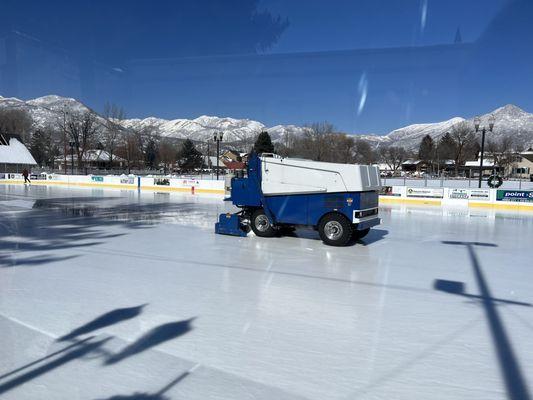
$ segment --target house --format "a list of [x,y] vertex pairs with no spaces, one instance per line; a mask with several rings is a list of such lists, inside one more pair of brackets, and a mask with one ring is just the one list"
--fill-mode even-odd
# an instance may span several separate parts
[[515,155],[515,156],[509,170],[509,175],[513,178],[524,179],[528,179],[533,181],[533,148],[529,148],[529,149],[525,151]]
[[223,160],[223,162],[226,168],[231,171],[239,170],[243,170],[246,169],[246,165],[245,163],[241,161],[237,161]]
[[[83,156],[83,162],[84,168],[105,169],[109,168],[109,163],[111,156],[109,152],[99,149],[92,149],[86,151]],[[78,158],[76,154],[68,154],[66,158],[62,155],[54,159],[54,168],[63,169],[66,161],[67,170],[72,167],[72,161],[74,164],[74,168],[77,169],[78,165]],[[112,155],[112,166],[122,168],[127,164],[126,160],[115,155]]]
[[[481,162],[480,157],[476,160],[466,161],[463,168],[467,177],[479,177],[479,170]],[[483,160],[482,171],[483,176],[487,176],[491,175],[493,171],[497,171],[500,169],[494,165],[494,158],[489,155],[485,155]]]
[[401,164],[401,169],[405,172],[407,172],[412,173],[416,175],[420,175],[421,172],[425,172],[426,171],[428,167],[428,163],[426,161],[420,160],[408,159]]
[[241,162],[242,160],[241,153],[233,150],[227,150],[223,152],[221,156],[221,160],[225,159],[228,161],[237,161]]
[[37,165],[35,160],[18,135],[8,134],[0,134],[0,177],[4,177],[6,173],[20,173],[24,168],[31,170],[32,167]]

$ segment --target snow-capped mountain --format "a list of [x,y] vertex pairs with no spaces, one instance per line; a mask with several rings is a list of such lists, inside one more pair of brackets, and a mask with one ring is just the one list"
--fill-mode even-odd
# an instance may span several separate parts
[[[508,104],[484,115],[480,116],[481,126],[488,127],[488,119],[491,114],[495,119],[495,124],[493,132],[487,133],[487,138],[491,140],[498,140],[505,136],[512,136],[517,145],[529,146],[533,145],[533,114],[528,113],[515,105]],[[416,150],[425,135],[430,135],[435,141],[447,132],[451,132],[454,126],[460,123],[466,123],[474,129],[474,118],[466,119],[459,117],[455,117],[448,120],[434,123],[416,124],[411,125],[391,131],[389,134],[383,136],[373,135],[361,135],[361,138],[366,139],[376,146],[385,145],[391,145],[400,146],[412,150]],[[482,133],[478,132],[478,136]]]
[[[189,138],[196,141],[205,141],[212,138],[214,132],[223,131],[225,142],[240,142],[253,140],[257,134],[263,130],[267,130],[271,136],[274,142],[290,143],[292,138],[300,137],[308,128],[294,125],[279,125],[268,127],[258,121],[225,117],[208,116],[204,115],[194,119],[177,119],[169,120],[153,117],[142,119],[126,119],[119,122],[124,128],[142,132],[151,132],[162,137],[181,139]],[[0,96],[0,109],[4,108],[21,109],[27,111],[34,123],[35,128],[57,125],[64,112],[73,113],[92,110],[77,100],[54,95],[50,95],[27,101],[14,98],[5,98]],[[417,149],[422,138],[426,135],[430,135],[433,139],[437,139],[447,132],[451,131],[456,124],[464,122],[473,127],[473,118],[467,119],[460,117],[455,117],[445,121],[432,123],[415,124],[394,130],[386,135],[356,135],[360,138],[367,140],[375,146],[388,145],[397,145],[413,150]],[[512,136],[516,143],[526,146],[533,146],[533,115],[514,105],[508,104],[480,117],[482,125],[486,125],[490,114],[494,115],[496,123],[494,129],[488,137],[494,139],[498,139],[504,136]],[[107,126],[104,117],[98,116],[98,121],[102,127]]]
[[[300,136],[306,129],[293,125],[277,125],[270,128],[257,121],[246,119],[238,119],[226,117],[204,116],[193,119],[177,119],[169,120],[153,117],[142,119],[126,119],[119,122],[124,128],[144,132],[150,132],[165,137],[179,139],[189,139],[197,141],[206,141],[213,137],[214,132],[224,131],[225,142],[237,142],[251,140],[265,128],[270,134],[273,140],[285,142],[293,136]],[[63,116],[65,111],[71,113],[87,111],[93,111],[77,100],[54,95],[50,95],[27,101],[14,98],[5,98],[0,96],[0,108],[24,109],[33,120],[35,128],[40,128],[50,125],[56,125],[59,118]],[[98,115],[98,119],[102,126],[105,126],[105,119]]]
[[284,126],[280,125],[270,128],[259,122],[247,119],[222,118],[213,116],[205,116],[205,115],[191,120],[183,119],[166,120],[152,117],[143,119],[129,119],[121,121],[121,125],[127,128],[139,130],[148,130],[158,134],[163,137],[178,138],[187,138],[199,141],[205,141],[211,139],[215,132],[223,131],[225,135],[224,139],[229,142],[245,141],[254,137],[263,130],[268,130],[271,136],[274,141],[282,141],[287,135],[300,134],[303,130],[303,128],[292,126]]
[[26,111],[32,119],[35,127],[43,127],[47,125],[55,124],[59,116],[66,112],[74,113],[75,112],[87,111],[90,109],[80,102],[72,98],[67,98],[54,95],[50,95],[27,101],[25,101],[15,98],[5,98],[0,95],[0,109],[10,108],[11,109],[20,109]]
[[417,147],[424,136],[429,135],[435,139],[440,137],[446,132],[451,130],[453,126],[461,122],[465,121],[465,119],[460,117],[454,117],[449,120],[441,122],[433,123],[415,124],[411,125],[391,131],[389,134],[383,136],[373,135],[362,135],[361,138],[365,139],[376,145],[394,145],[409,148]]

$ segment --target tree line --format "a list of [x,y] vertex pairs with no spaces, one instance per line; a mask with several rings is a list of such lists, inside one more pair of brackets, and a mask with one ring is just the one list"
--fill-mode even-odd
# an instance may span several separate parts
[[[33,122],[27,113],[20,109],[0,109],[0,133],[18,133],[25,142],[39,165],[51,167],[60,159],[66,160],[69,156],[71,147],[76,156],[78,169],[83,169],[87,151],[95,149],[105,150],[109,155],[108,167],[112,168],[114,161],[119,157],[128,169],[158,169],[162,166],[166,172],[177,166],[181,171],[191,171],[205,166],[202,154],[208,154],[208,145],[204,143],[195,143],[190,140],[183,141],[161,137],[148,128],[140,129],[125,128],[120,122],[125,119],[125,112],[121,107],[107,103],[102,116],[89,109],[76,111],[68,110],[57,111],[57,117],[54,123],[37,129],[31,135]],[[244,152],[250,151],[276,153],[282,156],[303,158],[317,161],[366,164],[384,163],[393,172],[400,170],[403,163],[410,158],[422,160],[433,172],[450,159],[457,175],[460,166],[468,160],[476,160],[480,147],[479,140],[467,122],[458,123],[436,140],[427,135],[421,140],[418,151],[408,150],[400,146],[374,142],[340,132],[330,123],[326,121],[306,125],[301,135],[288,135],[274,145],[267,132],[261,132],[256,136],[233,144],[224,143],[224,148]],[[491,153],[496,165],[504,168],[512,162],[515,145],[510,137],[506,136],[498,140],[487,140],[486,151]]]
[[124,128],[120,122],[126,117],[123,109],[113,104],[106,104],[102,117],[91,110],[57,110],[55,121],[43,127],[33,128],[33,121],[26,111],[21,109],[0,109],[0,133],[18,135],[27,146],[39,166],[53,168],[54,165],[70,162],[71,150],[75,156],[75,164],[79,170],[84,169],[89,150],[104,150],[110,155],[106,166],[111,169],[118,159],[122,161],[125,169],[157,169],[162,165],[165,170],[170,170],[175,164],[183,171],[188,172],[203,166],[203,156],[191,140],[175,140],[168,138],[163,138],[147,129],[139,130]]

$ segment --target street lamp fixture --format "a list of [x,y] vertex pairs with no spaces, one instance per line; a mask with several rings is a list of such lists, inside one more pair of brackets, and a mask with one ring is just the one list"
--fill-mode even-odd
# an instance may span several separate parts
[[216,171],[217,181],[219,178],[219,168],[220,148],[220,143],[223,139],[223,137],[224,133],[221,131],[219,132],[214,132],[213,136],[213,140],[216,142],[217,146],[217,156]]
[[[474,119],[474,125],[476,133],[481,131],[482,135],[481,147],[480,158],[479,171],[479,175],[478,188],[481,188],[482,182],[483,167],[484,153],[484,149],[486,129],[485,125],[481,126],[481,120],[477,115]],[[491,114],[488,118],[488,128],[489,132],[492,132],[494,127],[495,121],[495,117]]]

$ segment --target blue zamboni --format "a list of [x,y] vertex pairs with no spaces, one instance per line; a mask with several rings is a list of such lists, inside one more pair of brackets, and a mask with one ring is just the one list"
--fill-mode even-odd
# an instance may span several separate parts
[[229,186],[230,196],[224,200],[229,201],[242,210],[234,214],[221,214],[215,226],[215,233],[239,236],[246,236],[250,226],[258,237],[272,237],[283,231],[289,231],[300,225],[310,226],[317,229],[323,242],[335,246],[344,246],[352,239],[359,239],[367,235],[371,227],[381,224],[378,215],[378,197],[380,186],[379,169],[373,166],[319,162],[299,159],[284,158],[270,154],[264,154],[260,157],[251,153],[247,166],[246,176],[242,174],[231,178],[231,182]]

